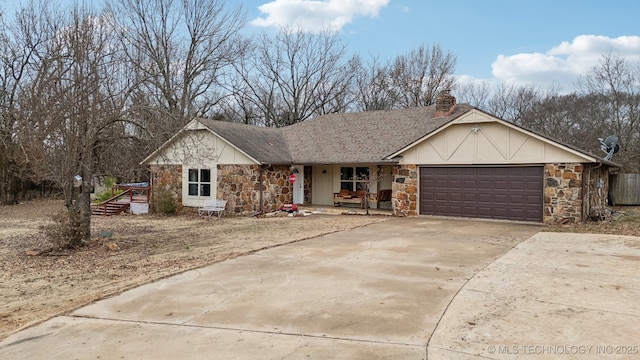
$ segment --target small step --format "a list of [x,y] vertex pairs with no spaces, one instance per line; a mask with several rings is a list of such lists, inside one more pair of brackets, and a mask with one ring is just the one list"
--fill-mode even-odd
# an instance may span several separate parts
[[92,215],[101,216],[108,216],[117,215],[124,211],[130,207],[130,203],[118,202],[114,202],[110,203],[107,203],[99,205],[92,206]]

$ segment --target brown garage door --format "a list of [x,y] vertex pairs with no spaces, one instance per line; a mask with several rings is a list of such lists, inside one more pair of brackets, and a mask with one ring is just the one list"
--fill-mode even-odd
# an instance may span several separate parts
[[543,199],[543,167],[539,166],[531,167],[420,167],[420,214],[503,219],[533,221],[542,221]]

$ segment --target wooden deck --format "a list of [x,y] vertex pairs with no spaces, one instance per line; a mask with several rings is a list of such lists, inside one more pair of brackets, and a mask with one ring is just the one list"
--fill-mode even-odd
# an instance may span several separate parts
[[[123,212],[131,209],[131,203],[138,203],[145,204],[149,203],[149,197],[150,187],[136,186],[117,185],[112,188],[112,194],[114,194],[110,199],[98,204],[92,204],[92,215],[101,216],[110,216],[117,215]],[[116,190],[124,190],[123,193],[115,195]]]

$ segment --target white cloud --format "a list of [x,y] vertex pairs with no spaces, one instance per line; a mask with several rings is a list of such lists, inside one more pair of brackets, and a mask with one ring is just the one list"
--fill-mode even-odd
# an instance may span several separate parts
[[493,76],[498,80],[521,85],[533,83],[542,86],[559,85],[563,91],[571,91],[578,76],[587,74],[601,60],[603,55],[611,54],[624,56],[632,64],[640,63],[640,36],[623,36],[615,38],[611,38],[604,36],[583,35],[575,37],[572,42],[565,41],[543,53],[522,53],[508,56],[504,55],[499,55],[492,65]]
[[263,16],[252,20],[251,25],[265,27],[276,27],[291,26],[307,31],[316,32],[324,30],[338,31],[345,25],[352,22],[355,17],[363,16],[376,17],[381,9],[387,5],[390,0],[337,0],[317,1],[307,0],[274,0],[258,7]]

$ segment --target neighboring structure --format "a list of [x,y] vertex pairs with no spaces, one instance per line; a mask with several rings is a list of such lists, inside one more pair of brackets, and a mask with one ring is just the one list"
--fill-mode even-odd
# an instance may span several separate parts
[[[227,199],[227,209],[235,213],[274,210],[287,203],[333,206],[333,195],[344,189],[355,191],[369,186],[372,193],[387,189],[392,189],[392,201],[384,203],[396,216],[437,215],[505,219],[552,223],[579,222],[589,217],[593,210],[606,206],[609,172],[617,170],[617,165],[571,146],[559,143],[465,104],[456,104],[453,96],[443,91],[434,106],[385,111],[327,115],[280,129],[201,119],[195,119],[142,162],[150,166],[152,187],[172,190],[182,206],[198,207],[207,199]],[[291,173],[297,174],[293,185],[288,182]]]

